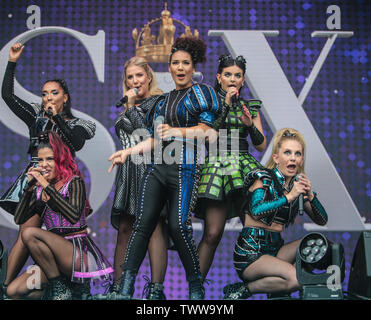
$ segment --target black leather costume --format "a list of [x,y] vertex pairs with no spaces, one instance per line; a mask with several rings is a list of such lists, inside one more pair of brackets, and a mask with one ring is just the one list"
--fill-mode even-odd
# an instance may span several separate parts
[[46,115],[43,106],[35,103],[30,104],[21,99],[14,94],[14,76],[16,63],[9,61],[4,76],[2,88],[2,97],[12,112],[24,122],[29,129],[30,142],[28,152],[30,155],[30,162],[26,168],[17,178],[13,184],[0,199],[0,206],[9,213],[14,215],[15,209],[23,193],[23,189],[27,186],[26,174],[31,165],[37,164],[37,156],[38,136],[42,131],[51,130],[58,133],[69,148],[73,156],[82,148],[86,140],[90,139],[94,136],[96,127],[94,122],[77,118],[67,118],[66,114],[62,112],[52,117],[53,123]]

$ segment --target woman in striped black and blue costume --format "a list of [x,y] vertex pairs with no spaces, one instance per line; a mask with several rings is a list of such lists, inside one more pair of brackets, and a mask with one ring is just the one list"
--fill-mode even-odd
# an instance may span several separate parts
[[299,207],[299,195],[303,195],[303,209],[316,224],[324,226],[327,222],[327,213],[312,190],[310,181],[304,173],[304,164],[305,142],[303,137],[296,129],[285,128],[278,131],[274,137],[272,155],[265,168],[256,169],[248,173],[245,179],[245,185],[247,197],[243,210],[245,214],[245,223],[234,248],[234,266],[242,282],[227,285],[224,289],[224,299],[231,300],[246,299],[255,293],[288,293],[296,291],[300,288],[296,275],[296,269],[294,265],[297,248],[301,239],[285,244],[280,233],[287,227],[295,221]]
[[132,148],[119,151],[110,157],[112,164],[110,170],[117,164],[125,162],[128,156],[143,153],[154,149],[154,158],[148,166],[142,181],[138,206],[138,212],[133,232],[130,238],[123,267],[123,275],[121,281],[122,299],[130,299],[133,295],[136,275],[146,253],[149,238],[156,225],[165,202],[168,201],[169,211],[168,215],[169,231],[185,270],[186,278],[189,283],[189,299],[204,299],[205,294],[201,279],[198,255],[194,241],[191,220],[191,214],[197,198],[199,174],[198,154],[199,146],[197,137],[204,134],[212,127],[214,119],[218,117],[221,111],[220,102],[213,88],[207,85],[191,83],[196,63],[205,61],[206,46],[204,42],[198,39],[189,37],[184,37],[176,39],[170,57],[169,70],[175,83],[176,89],[164,95],[156,104],[148,119],[149,129],[153,136]]

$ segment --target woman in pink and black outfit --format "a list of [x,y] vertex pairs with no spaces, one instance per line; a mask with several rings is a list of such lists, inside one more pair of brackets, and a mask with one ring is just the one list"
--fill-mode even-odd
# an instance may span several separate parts
[[28,186],[15,212],[15,220],[16,224],[22,224],[35,215],[40,215],[40,226],[44,223],[46,230],[37,227],[30,227],[23,230],[21,236],[23,242],[36,264],[36,267],[40,267],[40,288],[29,289],[28,279],[35,274],[25,272],[10,283],[7,289],[7,296],[13,299],[35,299],[40,298],[48,300],[68,300],[73,298],[74,286],[80,284],[89,284],[91,278],[100,278],[104,280],[109,280],[113,269],[107,260],[87,234],[86,215],[86,192],[84,182],[69,149],[55,132],[50,131],[39,135],[38,156],[38,167],[31,167],[27,173],[29,181]]

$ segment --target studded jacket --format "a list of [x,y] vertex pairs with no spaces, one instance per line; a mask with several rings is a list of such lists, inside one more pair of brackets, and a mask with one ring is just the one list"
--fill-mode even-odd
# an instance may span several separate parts
[[95,135],[96,124],[90,121],[77,118],[68,119],[65,113],[61,112],[53,117],[54,124],[46,115],[43,106],[39,104],[33,103],[30,104],[21,99],[14,94],[14,74],[16,66],[16,62],[8,62],[4,77],[2,88],[2,97],[13,113],[25,123],[29,129],[30,137],[30,141],[28,153],[30,153],[31,157],[36,157],[36,153],[38,142],[37,138],[39,133],[46,130],[51,130],[57,132],[70,149],[73,155],[82,148],[86,140],[90,139]]
[[[273,222],[287,226],[293,223],[298,213],[299,204],[297,198],[290,203],[288,203],[284,191],[285,178],[278,169],[268,170],[270,169],[256,169],[248,173],[249,174],[245,177],[244,186],[247,196],[243,209],[244,213],[249,215],[254,219],[260,221],[270,226]],[[314,197],[310,204],[313,212],[307,213],[314,222],[319,225],[326,225],[328,218],[327,213],[319,201],[315,192]],[[249,187],[258,179],[261,180],[263,184],[263,188],[259,188],[251,192],[248,191]],[[292,188],[294,179],[292,179],[288,188],[289,192]],[[309,199],[304,199],[304,201],[309,201]]]

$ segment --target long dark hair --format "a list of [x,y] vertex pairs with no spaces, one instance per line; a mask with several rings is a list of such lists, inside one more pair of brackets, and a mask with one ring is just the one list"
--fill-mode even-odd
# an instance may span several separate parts
[[44,85],[49,82],[54,82],[59,84],[62,89],[64,93],[68,95],[68,98],[66,102],[63,106],[63,112],[66,114],[67,118],[75,118],[72,113],[72,109],[71,98],[66,81],[63,79],[52,79],[44,82]]
[[[246,61],[244,57],[240,55],[235,58],[235,59],[230,56],[231,55],[224,54],[223,55],[219,57],[218,61],[219,63],[217,71],[218,74],[222,74],[224,68],[225,68],[236,65],[238,67],[242,70],[243,74],[244,75],[246,71]],[[215,85],[214,87],[217,92],[221,89],[221,86],[217,80],[216,79]]]

